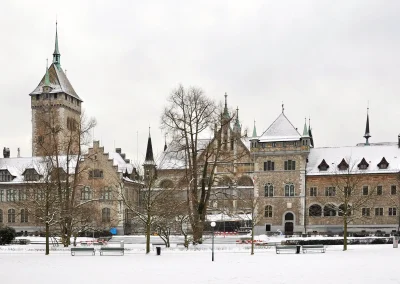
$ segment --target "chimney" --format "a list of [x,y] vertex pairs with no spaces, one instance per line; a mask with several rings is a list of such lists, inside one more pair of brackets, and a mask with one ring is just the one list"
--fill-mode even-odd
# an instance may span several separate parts
[[6,158],[10,158],[10,149],[5,147],[3,149],[3,157]]
[[20,158],[20,149],[18,146],[17,151],[17,157]]
[[116,153],[121,154],[121,148],[117,148],[115,149]]

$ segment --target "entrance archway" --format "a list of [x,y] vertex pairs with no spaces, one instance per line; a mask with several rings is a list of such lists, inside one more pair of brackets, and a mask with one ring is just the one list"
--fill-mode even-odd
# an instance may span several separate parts
[[293,234],[294,226],[294,214],[291,212],[286,212],[284,216],[284,225],[285,235],[291,235]]

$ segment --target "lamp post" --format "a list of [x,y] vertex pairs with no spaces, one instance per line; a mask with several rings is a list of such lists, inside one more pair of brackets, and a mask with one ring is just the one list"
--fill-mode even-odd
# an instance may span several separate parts
[[214,261],[214,229],[216,225],[216,222],[211,222],[212,232],[212,261]]

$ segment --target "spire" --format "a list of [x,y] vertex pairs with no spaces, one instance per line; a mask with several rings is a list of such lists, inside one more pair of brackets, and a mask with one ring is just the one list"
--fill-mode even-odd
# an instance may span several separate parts
[[257,137],[256,126],[256,121],[254,120],[253,135],[252,134],[253,139],[255,137]]
[[282,100],[282,113],[284,113],[284,104]]
[[227,104],[227,94],[225,91],[225,105],[223,115],[224,118],[229,118],[229,114]]
[[48,69],[48,59],[46,59],[46,71],[45,75],[44,86],[50,86],[49,74]]
[[303,130],[303,135],[301,136],[305,137],[309,137],[309,132],[307,128],[306,119],[305,117],[305,122]]
[[53,55],[53,63],[58,67],[60,67],[60,54],[58,46],[58,40],[57,21],[56,22],[56,28],[55,45],[55,49]]
[[309,121],[308,134],[310,138],[310,143],[312,147],[314,147],[314,143],[313,139],[311,125],[310,118],[309,116]]
[[237,133],[241,134],[241,126],[239,120],[239,110],[237,106],[236,112],[237,111],[236,115],[236,119],[234,124],[233,131]]
[[154,159],[153,154],[152,144],[150,132],[150,126],[149,129],[149,134],[146,153],[145,163],[154,163]]
[[367,109],[367,115],[366,126],[364,138],[366,139],[365,145],[369,145],[369,141],[368,141],[371,136],[370,134],[369,123],[369,106]]

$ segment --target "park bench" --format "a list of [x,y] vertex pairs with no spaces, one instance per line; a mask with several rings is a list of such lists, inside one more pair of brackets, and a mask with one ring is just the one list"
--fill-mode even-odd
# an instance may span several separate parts
[[76,253],[88,253],[90,252],[94,257],[95,253],[95,249],[92,247],[72,247],[71,250],[71,255],[74,256],[75,256]]
[[287,252],[292,252],[296,253],[297,251],[297,245],[277,245],[275,246],[276,250],[276,254],[278,254],[282,251]]
[[101,247],[100,249],[100,253],[101,257],[104,253],[108,253],[113,254],[117,253],[121,255],[124,255],[124,248],[122,247]]
[[302,248],[303,253],[305,253],[309,251],[313,251],[318,252],[325,253],[325,246],[323,245],[303,245]]

